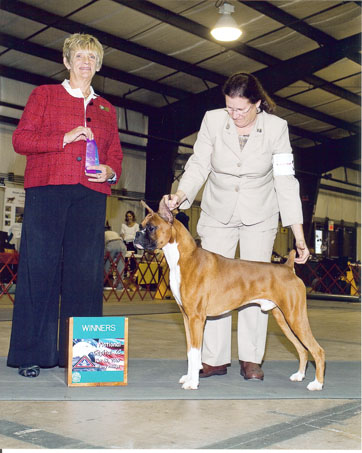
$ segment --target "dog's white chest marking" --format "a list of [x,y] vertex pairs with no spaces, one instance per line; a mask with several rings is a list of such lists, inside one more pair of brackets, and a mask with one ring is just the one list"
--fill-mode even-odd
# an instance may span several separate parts
[[178,305],[182,306],[182,302],[180,292],[180,288],[181,276],[179,264],[178,265],[180,255],[178,250],[177,243],[171,243],[173,244],[167,243],[163,248],[164,253],[170,270],[170,286],[173,294]]

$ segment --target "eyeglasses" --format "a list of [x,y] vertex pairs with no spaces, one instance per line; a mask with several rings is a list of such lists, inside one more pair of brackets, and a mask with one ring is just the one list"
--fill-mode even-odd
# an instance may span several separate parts
[[224,110],[230,115],[235,112],[237,115],[238,116],[247,114],[250,111],[254,104],[252,104],[246,109],[235,109],[230,107],[226,107]]

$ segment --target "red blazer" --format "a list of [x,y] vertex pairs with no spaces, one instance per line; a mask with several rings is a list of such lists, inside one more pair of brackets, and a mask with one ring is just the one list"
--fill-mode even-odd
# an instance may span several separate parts
[[84,110],[84,100],[70,95],[61,84],[39,86],[32,91],[18,126],[13,135],[13,145],[16,152],[27,157],[24,181],[24,188],[49,185],[81,184],[89,188],[109,195],[111,192],[110,183],[91,183],[85,175],[86,141],[79,141],[63,146],[64,134],[77,127],[84,125],[86,119],[88,127],[92,129],[98,149],[100,164],[107,164],[114,170],[118,179],[121,173],[123,156],[118,131],[117,118],[115,108],[106,100],[101,97],[94,98]]

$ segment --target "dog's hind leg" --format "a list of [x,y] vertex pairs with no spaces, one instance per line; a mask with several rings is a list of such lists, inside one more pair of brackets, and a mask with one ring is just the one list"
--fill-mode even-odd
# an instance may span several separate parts
[[273,315],[277,322],[279,326],[287,338],[292,342],[296,349],[298,353],[299,357],[299,368],[297,372],[291,375],[289,379],[292,381],[296,381],[301,382],[305,377],[305,372],[307,364],[308,358],[308,351],[299,340],[290,328],[286,321],[284,316],[280,309],[277,307],[272,310]]
[[304,295],[296,298],[292,304],[286,304],[286,308],[283,310],[283,314],[287,323],[294,334],[298,339],[311,354],[315,361],[316,369],[316,373],[315,380],[309,383],[307,387],[310,391],[318,390],[322,390],[324,381],[325,359],[325,355],[324,351],[315,339],[311,330],[307,313],[307,307]]
[[[303,344],[310,352],[315,361],[316,369],[316,373],[314,381],[310,382],[307,387],[309,391],[322,390],[324,382],[325,358],[325,353],[322,347],[318,343],[315,339],[312,333],[307,316],[306,308],[304,309],[301,318],[301,322],[293,325],[291,324],[290,326]],[[303,327],[300,325],[303,324]]]

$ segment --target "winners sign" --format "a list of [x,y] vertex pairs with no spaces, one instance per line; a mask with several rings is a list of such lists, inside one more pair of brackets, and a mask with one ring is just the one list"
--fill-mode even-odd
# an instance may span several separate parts
[[67,380],[67,386],[106,386],[127,385],[128,347],[128,318],[120,317],[75,317],[69,319],[68,357]]

